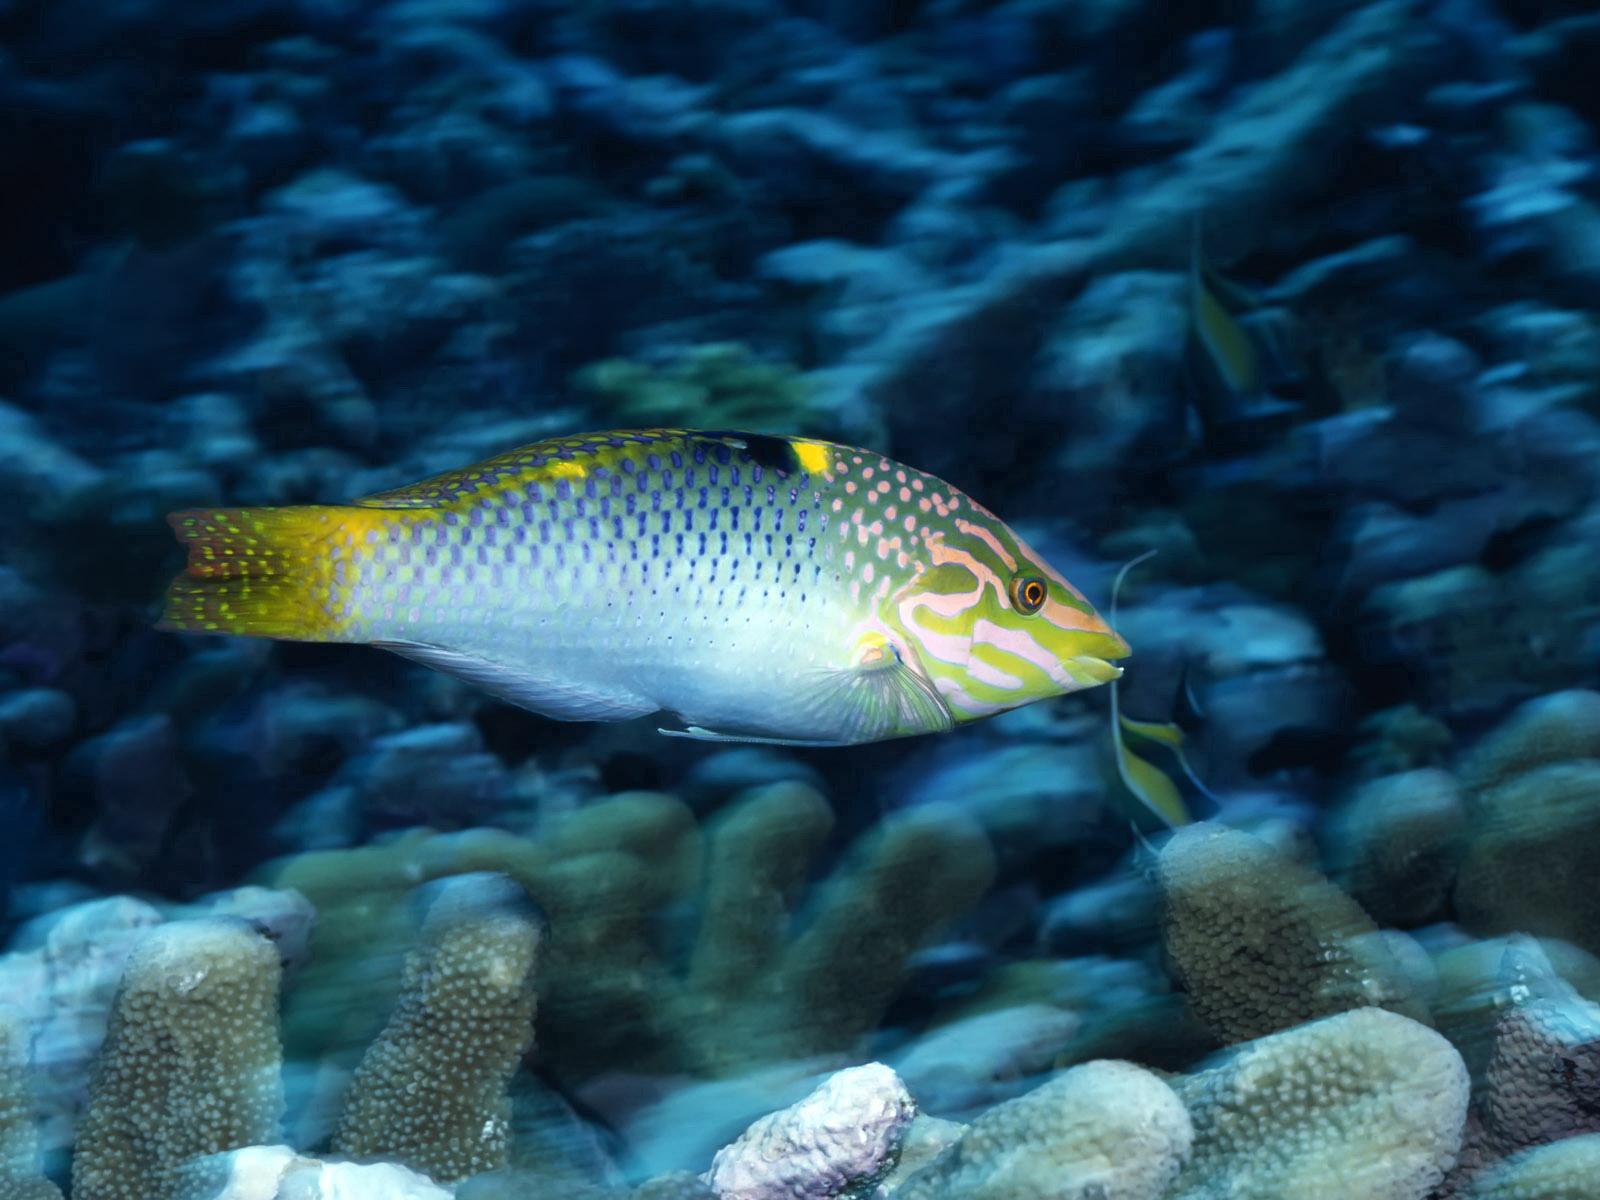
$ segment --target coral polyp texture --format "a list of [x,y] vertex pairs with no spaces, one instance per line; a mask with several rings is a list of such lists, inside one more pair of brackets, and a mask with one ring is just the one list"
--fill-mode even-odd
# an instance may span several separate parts
[[185,1169],[197,1158],[241,1147],[278,1141],[284,1105],[277,1017],[281,969],[277,948],[256,926],[239,919],[215,918],[170,923],[146,933],[128,961],[91,1087],[92,1100],[79,1127],[72,1171],[72,1194],[80,1200],[165,1200],[176,1191]]
[[1378,1004],[1426,1020],[1426,1009],[1376,925],[1354,900],[1314,870],[1249,834],[1201,823],[1178,831],[1161,850],[1154,867],[1164,901],[1162,924],[1164,945],[1198,1015],[1225,1043],[1255,1038],[1340,1011]]
[[357,1067],[350,1084],[350,1098],[333,1142],[335,1150],[355,1157],[398,1159],[447,1183],[506,1165],[511,1111],[508,1083],[534,1038],[535,977],[545,929],[522,889],[503,875],[474,874],[451,878],[438,887],[422,925],[420,946],[407,957],[400,996],[389,1021]]
[[1193,1130],[1189,1116],[1171,1088],[1152,1073],[1125,1062],[1097,1061],[1075,1067],[1028,1094],[990,1109],[962,1133],[929,1164],[905,1179],[891,1194],[899,1200],[1028,1200],[1156,1200],[1166,1194],[1192,1150]]
[[1273,1200],[1288,1196],[1327,1200],[1358,1196],[1372,1200],[1420,1200],[1444,1179],[1459,1153],[1470,1083],[1461,1057],[1441,1035],[1403,1016],[1377,1009],[1362,1009],[1327,1018],[1238,1047],[1217,1063],[1174,1082],[1194,1124],[1195,1150],[1173,1194],[1182,1200],[1227,1196],[1247,1200]]

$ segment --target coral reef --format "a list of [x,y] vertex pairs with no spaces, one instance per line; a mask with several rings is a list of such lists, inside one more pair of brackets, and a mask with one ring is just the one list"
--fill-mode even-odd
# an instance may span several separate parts
[[1175,1196],[1190,1200],[1219,1195],[1267,1198],[1288,1195],[1329,1198],[1356,1195],[1382,1200],[1425,1197],[1442,1180],[1458,1154],[1468,1098],[1468,1076],[1460,1056],[1441,1036],[1407,1018],[1377,1009],[1361,1009],[1324,1019],[1235,1048],[1219,1063],[1174,1083],[1193,1120],[1195,1151],[1178,1182]]
[[[1025,1196],[1551,1198],[1594,1193],[1600,996],[1600,566],[1600,182],[1599,19],[1558,0],[1274,0],[1200,5],[1022,0],[0,0],[0,146],[13,179],[0,311],[0,597],[0,1197],[329,1197],[606,1200],[855,1190],[865,1200]],[[1120,712],[1181,728],[1199,788],[1153,743],[1200,821],[1170,836],[1129,815],[1106,735],[1103,690],[1034,706],[942,736],[850,751],[683,743],[642,724],[556,725],[372,651],[179,637],[151,627],[174,555],[163,514],[197,505],[322,503],[375,492],[554,433],[660,421],[854,441],[939,473],[1001,514],[1099,606],[1125,563],[1116,622],[1131,644]],[[839,1138],[866,1081],[881,1138]]]
[[[992,876],[992,859],[982,834],[955,814],[923,809],[891,820],[859,843],[806,905],[804,928],[793,928],[808,870],[834,822],[826,801],[804,785],[783,783],[736,798],[702,833],[680,802],[656,794],[621,795],[574,813],[535,841],[487,830],[450,836],[418,831],[373,848],[302,855],[268,873],[275,887],[297,889],[319,909],[314,958],[286,1016],[290,1044],[366,1042],[373,1029],[328,1030],[340,1009],[368,1012],[366,996],[393,992],[392,957],[381,949],[406,935],[396,902],[418,881],[477,870],[498,870],[517,880],[550,916],[552,931],[542,970],[540,1017],[551,1067],[574,1080],[620,1064],[719,1073],[763,1062],[845,1051],[871,1030],[892,999],[910,956],[938,929],[976,904]],[[651,916],[697,894],[700,916],[682,974],[652,941]],[[304,1011],[323,1029],[302,1029],[297,1013]],[[366,995],[352,1006],[356,979]]]
[[91,1101],[79,1128],[73,1163],[73,1195],[84,1200],[161,1200],[176,1190],[188,1165],[199,1156],[278,1140],[283,1103],[276,1018],[280,969],[276,948],[256,928],[237,918],[173,922],[146,933],[129,959],[91,1087]]
[[1166,1193],[1189,1154],[1193,1133],[1188,1115],[1171,1089],[1152,1074],[1127,1063],[1104,1061],[1078,1066],[1024,1096],[992,1108],[948,1145],[930,1164],[909,1176],[890,1194],[903,1200],[953,1200],[957,1197],[1007,1200],[1046,1196],[1052,1200],[1088,1200],[1091,1196],[1119,1200],[1155,1200]]
[[431,901],[421,931],[422,946],[407,957],[400,996],[389,1022],[357,1066],[350,1085],[351,1097],[332,1143],[337,1151],[357,1157],[400,1158],[439,1181],[449,1182],[506,1165],[511,1109],[508,1088],[511,1076],[532,1042],[536,997],[534,982],[544,931],[520,887],[505,877],[475,873],[446,880]]
[[1344,1010],[1379,1005],[1425,1020],[1428,1013],[1390,946],[1358,904],[1316,872],[1248,834],[1203,824],[1181,829],[1161,850],[1155,867],[1164,897],[1163,942],[1200,1018],[1227,1044],[1259,1037]]

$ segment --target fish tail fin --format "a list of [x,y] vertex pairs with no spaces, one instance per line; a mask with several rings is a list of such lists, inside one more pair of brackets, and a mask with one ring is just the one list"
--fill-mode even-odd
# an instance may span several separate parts
[[170,585],[158,628],[180,632],[219,633],[308,641],[344,641],[345,619],[337,604],[344,587],[344,566],[351,552],[383,520],[381,512],[338,506],[294,506],[290,507],[186,510],[169,514],[167,520],[189,553],[186,568]]

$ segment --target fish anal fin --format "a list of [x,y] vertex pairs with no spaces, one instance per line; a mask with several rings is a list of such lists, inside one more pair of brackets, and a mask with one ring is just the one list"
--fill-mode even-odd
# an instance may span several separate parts
[[695,725],[690,725],[681,730],[659,728],[658,732],[664,736],[725,744],[753,744],[789,747],[833,747],[846,744],[834,741],[812,740],[723,733]]
[[620,688],[604,688],[531,672],[526,669],[467,652],[433,644],[398,641],[378,641],[371,644],[463,680],[514,705],[557,720],[574,721],[621,721],[658,711],[659,704]]

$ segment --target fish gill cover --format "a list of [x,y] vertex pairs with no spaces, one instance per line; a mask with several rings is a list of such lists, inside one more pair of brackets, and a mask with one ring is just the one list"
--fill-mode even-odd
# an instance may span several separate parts
[[[961,1200],[1592,1197],[1600,1166],[1600,366],[1600,16],[1563,0],[890,0],[0,0],[0,147],[8,170],[0,289],[0,679],[0,1196],[113,1200],[305,1197]],[[786,606],[800,511],[839,540],[816,608]],[[460,562],[429,639],[361,627]],[[674,656],[638,691],[645,618],[717,643]],[[662,574],[647,610],[634,555]]]

